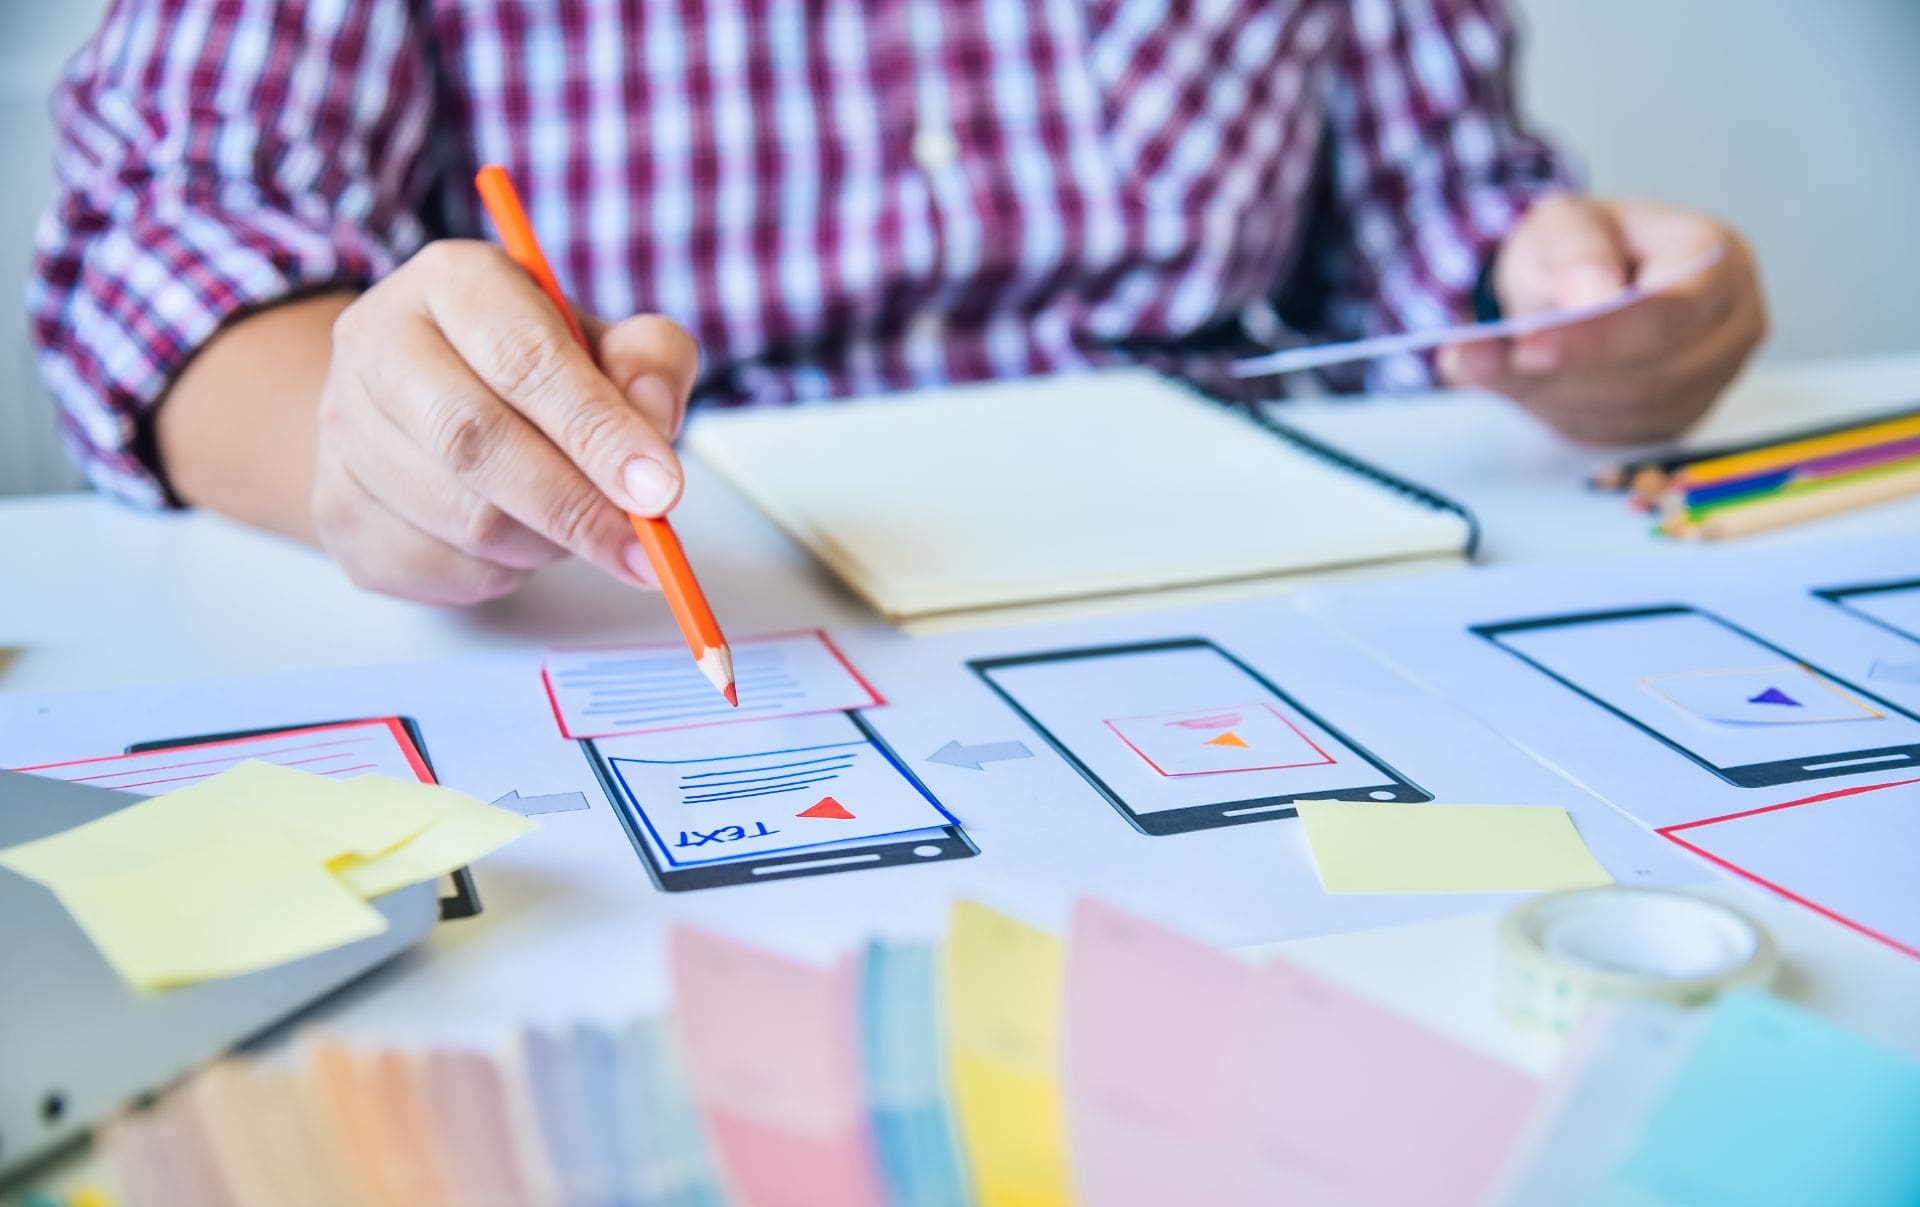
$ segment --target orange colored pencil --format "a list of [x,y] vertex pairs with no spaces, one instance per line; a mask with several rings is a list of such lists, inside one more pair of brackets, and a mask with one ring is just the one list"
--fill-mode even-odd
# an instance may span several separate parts
[[[731,651],[674,531],[666,519],[628,513],[630,521],[700,671],[733,706],[738,706]],[[486,210],[498,229],[508,256],[530,274],[560,312],[572,335],[584,347],[591,348],[537,241],[513,183],[503,167],[489,164],[478,172],[475,183]]]

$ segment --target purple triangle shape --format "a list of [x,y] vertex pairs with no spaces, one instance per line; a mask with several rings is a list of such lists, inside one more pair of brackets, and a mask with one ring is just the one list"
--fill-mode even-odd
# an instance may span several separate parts
[[1800,702],[1794,699],[1777,687],[1770,687],[1753,697],[1749,698],[1748,702],[1756,704],[1776,704],[1797,707],[1801,706]]

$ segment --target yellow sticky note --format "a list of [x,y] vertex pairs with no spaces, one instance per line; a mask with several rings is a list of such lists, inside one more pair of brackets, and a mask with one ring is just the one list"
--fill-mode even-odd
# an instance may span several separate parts
[[404,886],[444,875],[475,860],[538,826],[526,817],[437,785],[412,783],[380,776],[362,776],[341,785],[365,793],[371,802],[424,808],[436,816],[426,828],[398,847],[376,858],[334,863],[334,871],[349,888],[368,899]]
[[1612,884],[1613,879],[1587,849],[1566,810],[1553,806],[1426,804],[1302,801],[1296,803],[1323,886],[1331,893],[1545,891]]
[[987,1207],[1051,1207],[1072,1202],[1059,1069],[1061,994],[1063,953],[1060,939],[973,902],[957,902],[943,957],[944,1010],[955,1111],[979,1201]]
[[155,798],[62,833],[0,852],[1,864],[50,888],[114,968],[136,988],[152,989],[245,973],[293,960],[383,931],[387,921],[323,868],[300,843],[228,802],[184,792]]
[[342,780],[252,759],[192,787],[168,795],[169,799],[204,797],[225,801],[279,827],[324,865],[369,859],[388,853],[432,826],[443,814],[433,801],[404,791],[408,787],[445,791],[373,774]]

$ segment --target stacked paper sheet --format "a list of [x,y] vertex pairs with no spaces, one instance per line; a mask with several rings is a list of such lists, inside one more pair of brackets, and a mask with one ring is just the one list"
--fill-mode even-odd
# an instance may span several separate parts
[[1600,1016],[1580,1036],[1551,1088],[1286,961],[1246,962],[1099,903],[1082,902],[1064,938],[972,903],[958,905],[944,946],[875,944],[822,968],[692,929],[672,938],[673,1012],[624,1025],[526,1031],[499,1050],[373,1048],[314,1038],[286,1057],[228,1061],[108,1128],[104,1144],[131,1207],[312,1204],[914,1204],[1421,1204],[1615,1202],[1920,1202],[1920,1066],[1759,994],[1734,995],[1711,1016],[1635,1007]]

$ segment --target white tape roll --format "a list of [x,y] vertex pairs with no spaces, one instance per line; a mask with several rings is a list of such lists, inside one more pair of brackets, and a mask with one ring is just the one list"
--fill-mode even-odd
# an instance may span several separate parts
[[1766,986],[1779,968],[1775,944],[1765,929],[1735,910],[1707,899],[1663,890],[1612,887],[1561,892],[1534,898],[1510,910],[1501,920],[1503,967],[1501,993],[1503,1008],[1516,1022],[1565,1035],[1590,1002],[1624,999],[1652,999],[1688,1006],[1703,1003],[1734,986]]

